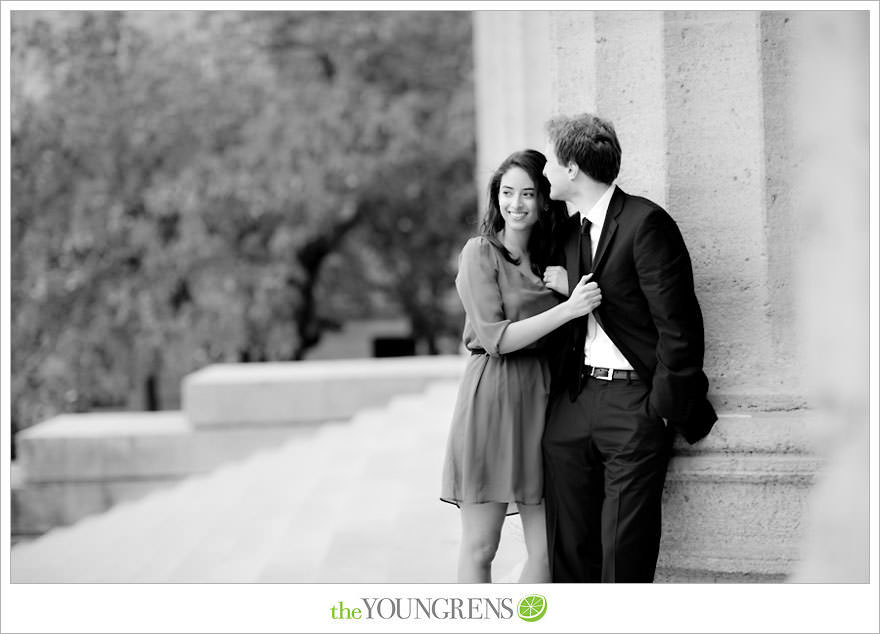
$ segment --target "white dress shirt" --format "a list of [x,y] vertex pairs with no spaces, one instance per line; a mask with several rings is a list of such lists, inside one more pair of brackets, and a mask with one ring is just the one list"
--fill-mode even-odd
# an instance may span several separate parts
[[[634,370],[632,366],[613,343],[591,313],[588,317],[588,327],[584,350],[585,354],[584,364],[597,367],[626,370]],[[612,183],[591,209],[585,214],[580,210],[581,219],[586,218],[591,221],[590,234],[592,257],[595,262],[597,247],[615,185]]]

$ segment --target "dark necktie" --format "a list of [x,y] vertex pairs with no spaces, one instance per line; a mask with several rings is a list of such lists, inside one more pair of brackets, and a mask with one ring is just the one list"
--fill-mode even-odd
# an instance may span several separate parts
[[591,224],[590,220],[584,218],[582,222],[579,236],[579,240],[581,263],[581,275],[585,275],[591,272],[592,268],[592,254],[590,230]]

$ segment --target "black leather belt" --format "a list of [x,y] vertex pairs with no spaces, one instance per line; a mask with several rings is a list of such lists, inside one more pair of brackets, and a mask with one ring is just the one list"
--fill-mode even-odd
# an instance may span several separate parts
[[[540,348],[535,347],[531,348],[525,348],[502,355],[500,356],[509,357],[536,357],[540,358],[544,356],[544,351]],[[487,354],[486,350],[479,348],[468,349],[472,356],[477,355],[483,355]]]
[[583,369],[583,377],[587,376],[598,379],[607,381],[618,380],[627,380],[628,382],[639,381],[641,377],[633,370],[622,370],[590,366],[586,364]]

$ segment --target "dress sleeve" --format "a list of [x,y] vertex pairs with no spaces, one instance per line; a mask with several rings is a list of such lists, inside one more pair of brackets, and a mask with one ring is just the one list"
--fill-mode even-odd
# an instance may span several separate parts
[[498,282],[497,257],[491,244],[482,237],[468,240],[459,257],[459,269],[456,279],[456,287],[469,321],[482,347],[492,356],[500,356],[498,347],[504,332],[511,321],[505,318],[500,288]]

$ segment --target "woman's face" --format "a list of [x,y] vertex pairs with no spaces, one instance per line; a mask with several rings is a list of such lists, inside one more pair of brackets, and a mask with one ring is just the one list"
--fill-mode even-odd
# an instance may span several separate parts
[[526,171],[517,166],[513,166],[505,172],[501,179],[498,195],[498,203],[505,224],[505,228],[514,231],[529,231],[538,220],[537,188]]

